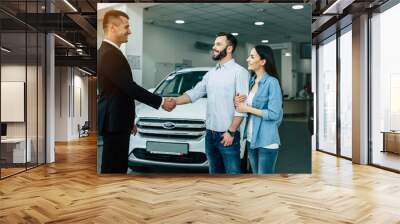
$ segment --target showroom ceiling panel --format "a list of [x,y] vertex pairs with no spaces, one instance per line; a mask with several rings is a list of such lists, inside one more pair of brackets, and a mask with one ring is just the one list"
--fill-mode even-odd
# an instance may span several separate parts
[[[217,31],[239,32],[238,40],[241,41],[259,44],[262,39],[267,39],[272,43],[285,42],[290,41],[299,42],[310,41],[310,37],[311,11],[310,7],[306,7],[302,10],[294,10],[291,8],[292,4],[227,4],[208,3],[206,4],[162,4],[149,7],[144,11],[145,23],[149,23],[154,25],[203,35],[213,37]],[[176,18],[185,20],[185,24],[180,25],[175,23]],[[264,26],[255,26],[254,21],[260,21],[264,22]]]

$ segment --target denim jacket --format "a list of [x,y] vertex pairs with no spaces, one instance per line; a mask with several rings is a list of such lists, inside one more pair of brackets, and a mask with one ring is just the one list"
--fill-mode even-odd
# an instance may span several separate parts
[[[282,94],[278,79],[271,76],[266,73],[263,78],[259,81],[258,88],[252,102],[252,107],[262,110],[262,117],[252,114],[253,118],[253,129],[251,141],[250,148],[257,148],[276,143],[280,145],[280,139],[278,129],[281,123],[283,117],[282,98]],[[255,75],[250,80],[250,90],[255,82]],[[245,133],[246,133],[248,121],[246,124]]]

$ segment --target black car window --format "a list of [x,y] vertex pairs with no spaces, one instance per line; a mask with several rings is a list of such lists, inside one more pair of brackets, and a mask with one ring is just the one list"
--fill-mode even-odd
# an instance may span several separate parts
[[207,71],[193,71],[195,72],[177,73],[171,74],[170,76],[163,81],[159,87],[155,90],[155,94],[165,97],[168,96],[179,96],[186,92],[188,90],[192,89],[197,83],[201,81],[206,72]]

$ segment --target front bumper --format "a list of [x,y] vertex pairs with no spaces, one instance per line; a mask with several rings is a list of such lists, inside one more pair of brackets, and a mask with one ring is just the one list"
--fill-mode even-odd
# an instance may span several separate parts
[[[150,166],[178,167],[187,168],[208,168],[208,162],[206,158],[205,149],[205,138],[203,135],[201,138],[194,140],[187,140],[187,141],[175,139],[167,139],[147,138],[143,138],[139,133],[135,136],[131,135],[128,161],[129,161],[128,165],[131,166],[139,165]],[[181,143],[183,142],[189,144],[189,150],[187,155],[180,155],[158,154],[153,154],[146,151],[146,141],[152,141],[174,143]]]

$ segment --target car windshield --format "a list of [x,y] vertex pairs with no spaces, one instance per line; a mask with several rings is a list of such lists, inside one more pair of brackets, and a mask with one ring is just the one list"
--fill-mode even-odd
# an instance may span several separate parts
[[184,93],[188,90],[192,89],[198,82],[202,80],[203,77],[207,71],[195,71],[191,72],[179,73],[174,73],[168,76],[155,91],[154,93],[156,94],[164,97],[171,96],[173,97],[182,95]]

